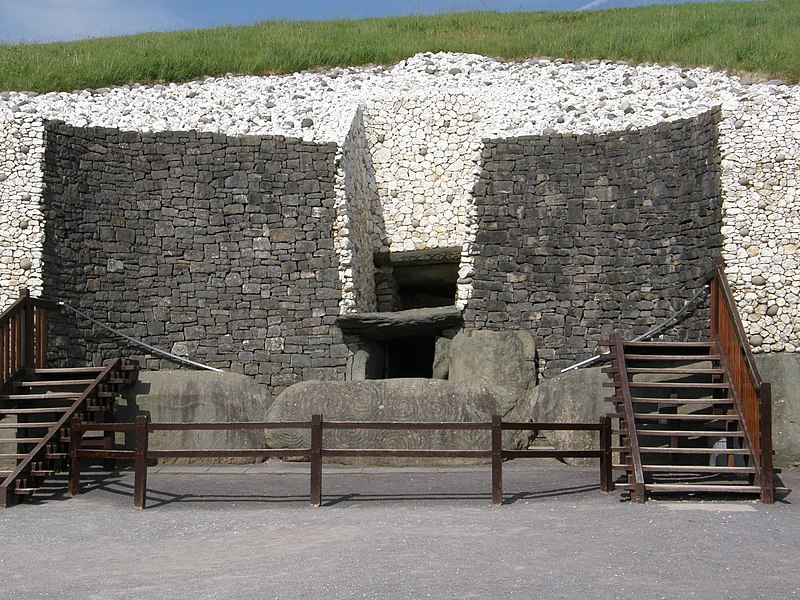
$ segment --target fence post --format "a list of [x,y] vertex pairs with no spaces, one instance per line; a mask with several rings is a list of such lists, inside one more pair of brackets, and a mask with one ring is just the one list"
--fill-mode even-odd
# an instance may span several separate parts
[[318,507],[321,505],[322,487],[322,436],[323,418],[321,414],[313,414],[311,424],[311,441],[310,458],[311,462],[310,499],[310,503],[312,507]]
[[135,440],[134,463],[135,474],[134,495],[134,508],[139,509],[144,509],[146,502],[147,472],[147,464],[146,464],[148,444],[148,417],[145,415],[137,415],[135,423]]
[[599,440],[601,453],[600,462],[600,482],[601,492],[606,493],[612,492],[614,487],[612,481],[612,465],[611,442],[611,419],[608,415],[600,418],[600,423]]
[[80,461],[78,457],[78,451],[81,445],[81,432],[79,428],[82,420],[81,416],[76,414],[72,417],[72,422],[69,433],[70,442],[70,453],[71,457],[70,464],[70,473],[68,487],[68,494],[75,497],[81,493],[80,482]]
[[492,506],[501,506],[503,501],[502,488],[502,421],[500,415],[493,415],[491,425],[492,468]]

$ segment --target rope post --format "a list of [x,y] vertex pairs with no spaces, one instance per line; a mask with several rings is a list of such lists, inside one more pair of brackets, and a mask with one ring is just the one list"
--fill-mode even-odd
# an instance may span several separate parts
[[322,445],[323,417],[319,414],[313,414],[311,424],[311,444],[310,455],[311,464],[310,487],[310,503],[312,507],[319,507],[321,504],[322,488]]
[[81,471],[80,466],[80,461],[78,454],[81,444],[81,433],[80,426],[83,418],[77,414],[73,416],[69,433],[70,445],[70,472],[68,486],[68,494],[71,496],[81,495],[80,480]]
[[136,417],[135,426],[135,443],[134,460],[135,478],[134,497],[133,504],[136,509],[144,509],[146,504],[147,470],[147,466],[146,462],[148,445],[148,417],[145,415],[140,415]]
[[493,415],[491,425],[492,466],[492,506],[498,507],[502,505],[503,498],[502,487],[502,423],[500,415]]

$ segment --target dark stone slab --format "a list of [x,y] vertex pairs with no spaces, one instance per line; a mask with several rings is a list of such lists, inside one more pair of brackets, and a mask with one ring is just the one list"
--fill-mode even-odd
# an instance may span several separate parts
[[425,336],[440,333],[442,330],[461,326],[463,321],[461,311],[454,307],[434,307],[392,312],[361,313],[344,315],[337,318],[337,324],[345,333],[357,335],[376,340],[388,340],[402,337]]

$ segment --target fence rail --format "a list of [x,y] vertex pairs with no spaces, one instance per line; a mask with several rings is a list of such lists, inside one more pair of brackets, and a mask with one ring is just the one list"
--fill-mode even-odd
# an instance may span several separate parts
[[[168,458],[213,458],[240,457],[263,458],[304,458],[310,461],[310,504],[318,508],[322,502],[322,473],[323,457],[387,457],[464,458],[491,459],[492,471],[492,506],[502,505],[503,460],[522,458],[568,458],[575,457],[598,458],[600,463],[600,487],[602,492],[613,491],[611,452],[611,418],[603,417],[596,423],[525,423],[503,422],[499,416],[494,416],[491,422],[467,423],[443,422],[361,422],[324,421],[322,415],[313,415],[311,421],[222,423],[153,423],[145,416],[139,416],[134,423],[93,424],[74,419],[70,430],[71,464],[69,483],[69,495],[80,495],[80,458],[93,458],[132,460],[134,464],[134,508],[145,509],[147,484],[147,459]],[[323,444],[323,433],[325,429],[336,430],[369,429],[400,430],[467,430],[488,431],[492,434],[490,448],[466,450],[355,449],[325,448]],[[245,429],[310,429],[311,444],[307,449],[259,449],[149,450],[149,433],[156,431],[217,430],[236,431]],[[525,450],[507,450],[502,448],[502,432],[510,430],[575,430],[600,432],[596,449],[582,450],[560,450],[548,448],[532,448]],[[115,432],[135,432],[135,446],[133,450],[99,449],[81,449],[82,434],[90,431]]]

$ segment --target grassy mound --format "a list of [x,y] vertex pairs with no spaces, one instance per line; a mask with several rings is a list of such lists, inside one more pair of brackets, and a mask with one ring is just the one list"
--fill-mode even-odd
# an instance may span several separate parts
[[267,21],[256,25],[96,39],[69,43],[0,45],[0,90],[47,91],[102,87],[139,82],[178,82],[228,73],[253,74],[285,73],[327,67],[393,63],[419,52],[434,51],[468,52],[509,59],[546,56],[580,59],[595,58],[711,67],[738,72],[760,72],[791,81],[800,80],[800,0],[771,0],[756,2],[662,5],[627,9],[575,12],[489,13],[481,12],[348,21],[304,22]]

